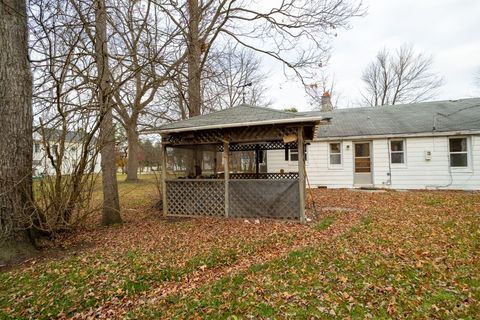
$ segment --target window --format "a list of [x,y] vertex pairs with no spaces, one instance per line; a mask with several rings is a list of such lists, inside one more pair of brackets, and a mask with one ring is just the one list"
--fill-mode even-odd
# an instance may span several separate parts
[[[298,161],[298,149],[289,149],[289,161],[296,162]],[[307,146],[305,146],[305,154],[304,156],[306,162],[307,160]]]
[[390,159],[392,164],[404,164],[405,162],[405,145],[404,140],[394,140],[390,141],[390,149],[391,155]]
[[468,147],[467,138],[463,137],[464,138],[450,138],[449,141],[450,167],[468,167]]
[[341,147],[341,143],[330,143],[329,146],[329,160],[330,165],[341,165],[342,163],[342,158],[341,151],[342,151]]
[[58,152],[58,145],[53,145],[52,148],[52,152],[51,150],[52,154],[52,155],[56,155]]
[[39,143],[35,143],[34,146],[34,151],[35,153],[39,153],[40,151],[40,145]]

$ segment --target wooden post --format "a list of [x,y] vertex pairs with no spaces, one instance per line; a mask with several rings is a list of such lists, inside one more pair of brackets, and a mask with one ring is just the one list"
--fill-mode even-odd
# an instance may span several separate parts
[[162,143],[161,151],[162,169],[161,174],[162,194],[163,215],[165,217],[166,217],[168,208],[167,203],[167,192],[166,188],[167,170],[167,149],[166,151],[167,145],[164,143]]
[[303,127],[299,127],[297,135],[298,153],[298,166],[299,188],[299,201],[300,205],[299,206],[300,222],[305,224],[305,156],[304,158],[305,153],[304,134],[303,135],[304,130]]
[[259,150],[259,146],[257,143],[255,146],[255,165],[256,179],[259,179],[259,161],[260,161],[259,157],[260,153]]
[[229,144],[228,142],[224,142],[224,152],[223,156],[224,162],[224,171],[225,191],[225,217],[229,217]]

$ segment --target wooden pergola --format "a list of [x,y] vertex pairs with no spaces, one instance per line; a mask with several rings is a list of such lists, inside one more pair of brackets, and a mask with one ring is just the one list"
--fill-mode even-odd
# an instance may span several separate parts
[[[202,116],[195,117],[160,127],[158,131],[162,137],[162,174],[163,216],[211,216],[285,218],[305,221],[305,144],[314,138],[323,119],[319,117],[309,117],[301,114],[243,105],[237,107]],[[298,149],[298,172],[260,172],[261,154],[267,150],[284,150],[287,154],[289,149]],[[236,152],[250,152],[254,154],[256,171],[236,173],[231,170],[231,154]],[[169,177],[169,166],[182,168],[183,176]],[[214,165],[204,166],[206,161],[210,161]],[[205,166],[211,170],[206,173]],[[175,156],[183,152],[182,157]],[[215,156],[206,157],[207,153]]]

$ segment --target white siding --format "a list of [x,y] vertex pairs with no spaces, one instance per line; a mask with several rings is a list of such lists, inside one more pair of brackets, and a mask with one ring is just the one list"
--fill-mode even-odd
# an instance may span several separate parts
[[[406,161],[405,165],[391,164],[391,188],[400,189],[462,189],[469,190],[480,189],[480,136],[469,136],[469,143],[470,155],[468,168],[450,168],[449,163],[449,146],[448,137],[433,137],[411,138],[405,139],[406,145]],[[389,170],[388,143],[388,139],[379,139],[373,141],[374,147],[374,184],[378,187],[389,187],[389,178],[388,174]],[[425,151],[431,151],[432,155],[431,160],[425,160]]]
[[[351,141],[334,141],[342,143],[342,165],[338,166],[328,166],[328,150],[329,144],[326,142],[313,142],[307,146],[307,158],[306,169],[309,182],[312,187],[322,186],[326,186],[330,188],[350,188],[353,184],[353,164],[352,145]],[[268,151],[267,162],[268,172],[278,172],[282,169],[286,172],[298,172],[298,165],[294,162],[285,161],[285,150]]]
[[[468,136],[470,150],[469,167],[465,169],[449,168],[449,150],[448,137],[413,137],[405,138],[405,164],[389,164],[389,139],[372,139],[373,182],[375,187],[401,189],[453,189],[480,190],[480,136]],[[308,178],[312,187],[321,186],[326,186],[330,188],[353,188],[353,142],[349,140],[342,140],[342,165],[338,167],[332,167],[328,165],[328,142],[312,142],[308,147],[308,160],[306,165]],[[282,149],[274,151],[268,151],[267,162],[269,172],[278,172],[282,169],[286,172],[297,172],[297,163],[285,161],[285,153]],[[431,160],[425,160],[425,151],[432,151]]]
[[[55,170],[51,163],[50,159],[48,158],[47,153],[42,143],[38,141],[34,141],[33,160],[33,175],[36,176],[44,174],[49,175],[55,175]],[[81,157],[81,149],[82,145],[78,143],[65,143],[65,148],[66,148],[64,156],[61,170],[63,174],[69,174],[73,171]],[[100,160],[100,155],[98,155],[96,159],[95,167],[93,172],[97,173],[101,171]],[[37,153],[35,151],[35,144],[39,144],[40,148]],[[51,146],[55,144],[54,142],[50,142]]]

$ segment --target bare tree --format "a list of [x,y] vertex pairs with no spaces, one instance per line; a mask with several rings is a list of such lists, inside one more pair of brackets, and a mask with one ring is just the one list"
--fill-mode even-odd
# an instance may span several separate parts
[[333,107],[335,110],[338,106],[341,95],[336,89],[336,81],[334,76],[331,76],[324,71],[319,72],[319,80],[316,82],[310,84],[305,87],[306,92],[310,105],[315,109],[321,109],[322,105],[322,97],[325,97],[325,94],[328,94]]
[[236,106],[242,103],[259,106],[266,106],[272,103],[265,95],[267,74],[261,70],[262,64],[261,57],[254,51],[242,47],[237,44],[228,43],[221,52],[216,52],[211,55],[211,61],[205,68],[202,84],[204,110],[208,106],[214,110],[224,109]]
[[198,0],[189,0],[185,3],[174,0],[168,0],[160,4],[169,15],[173,22],[181,28],[188,49],[188,106],[189,116],[200,115],[202,108],[202,92],[201,85],[202,75],[212,48],[218,43],[225,43],[227,39],[233,40],[242,46],[262,53],[283,63],[286,68],[291,70],[299,77],[307,73],[309,69],[316,68],[329,50],[328,40],[330,36],[335,34],[335,29],[346,26],[351,17],[362,14],[360,3],[346,0],[293,0],[283,1],[273,7],[262,5],[254,1],[231,1],[227,0],[199,2]]
[[2,113],[0,120],[0,260],[6,260],[19,249],[29,248],[23,217],[29,214],[32,208],[30,206],[32,198],[32,106],[31,102],[32,92],[32,79],[28,57],[28,35],[26,7],[25,1],[19,0],[2,0],[0,4],[0,103]]
[[362,94],[363,98],[363,103],[371,106],[386,105],[393,105],[401,103],[411,103],[423,101],[430,99],[434,97],[438,88],[443,84],[443,79],[432,71],[433,58],[420,53],[416,53],[411,45],[403,45],[400,49],[396,50],[393,54],[385,49],[380,51],[375,59],[363,72],[362,79],[366,86],[365,90]]
[[108,59],[107,34],[107,16],[105,0],[95,0],[95,49],[96,63],[98,74],[98,98],[99,110],[104,115],[100,127],[101,158],[102,174],[103,196],[102,225],[110,225],[122,222],[120,214],[120,210],[116,172],[115,149],[115,131],[113,123],[113,113],[112,90],[111,86],[112,80]]
[[150,1],[142,2],[115,0],[109,14],[109,24],[112,30],[109,39],[113,64],[111,69],[116,88],[113,95],[116,117],[125,129],[128,146],[127,171],[127,181],[134,181],[138,179],[137,173],[138,169],[139,135],[145,127],[150,127],[147,121],[142,121],[145,115],[156,117],[162,117],[162,110],[154,107],[159,105],[159,89],[174,77],[177,66],[182,63],[186,55],[185,50],[177,39],[178,31],[176,26],[171,26],[164,21],[165,15]]

